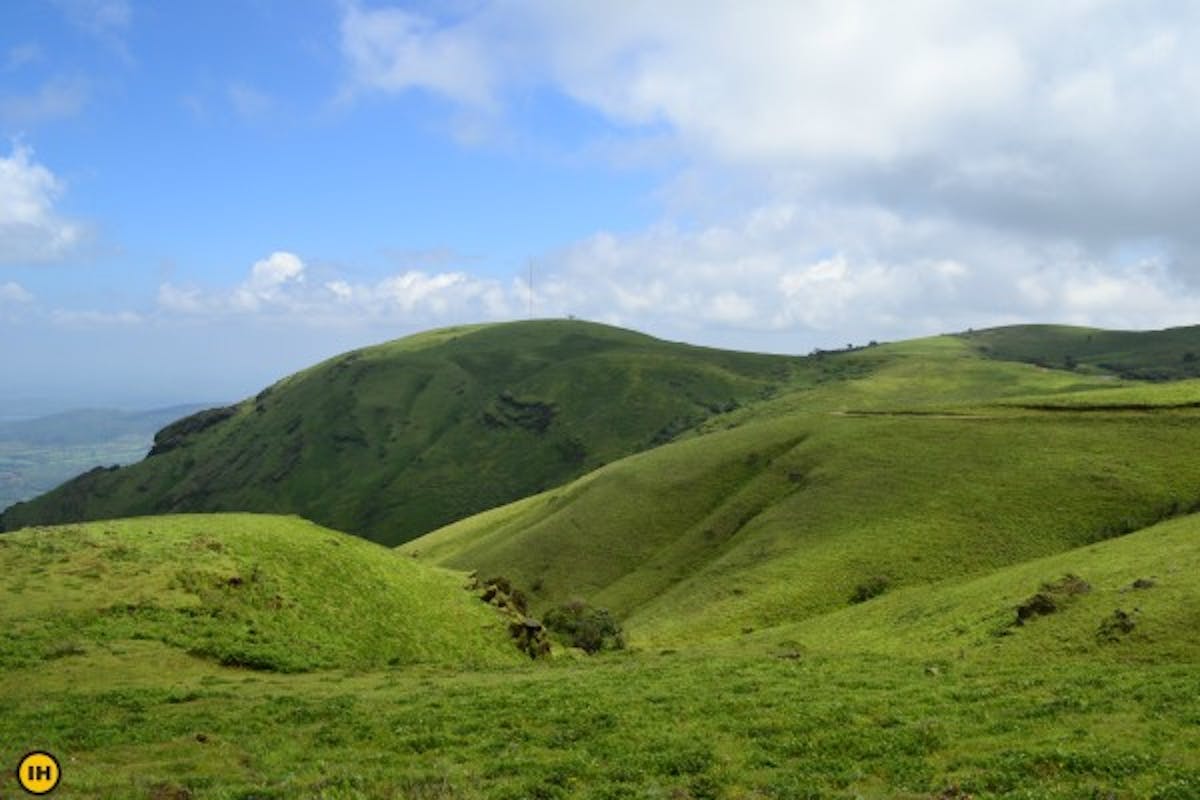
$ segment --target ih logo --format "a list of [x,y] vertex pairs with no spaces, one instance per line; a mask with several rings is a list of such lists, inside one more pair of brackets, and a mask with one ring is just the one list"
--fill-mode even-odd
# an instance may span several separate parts
[[61,768],[58,761],[52,754],[42,751],[36,751],[28,754],[22,759],[17,769],[17,778],[20,785],[26,792],[36,795],[46,795],[53,791],[58,785],[61,779]]

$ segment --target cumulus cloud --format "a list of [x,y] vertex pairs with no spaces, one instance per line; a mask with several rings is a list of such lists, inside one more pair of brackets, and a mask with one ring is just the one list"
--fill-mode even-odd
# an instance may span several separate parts
[[307,264],[294,253],[278,251],[254,264],[245,280],[233,288],[209,290],[166,283],[159,287],[158,304],[165,311],[190,315],[255,315],[282,318],[299,324],[338,325],[383,322],[427,324],[476,318],[502,318],[512,313],[511,290],[494,280],[477,278],[460,271],[430,272],[415,269],[389,275],[374,281],[349,281],[342,279],[309,281]]
[[[341,44],[352,78],[361,90],[399,93],[417,89],[441,94],[465,108],[498,106],[531,87],[558,93],[601,115],[619,137],[653,140],[650,157],[669,139],[672,159],[684,158],[684,174],[663,191],[669,202],[663,222],[641,233],[594,236],[547,258],[553,272],[539,291],[547,303],[586,310],[605,297],[612,318],[688,319],[741,328],[774,327],[816,331],[884,329],[907,332],[954,325],[1039,319],[1150,326],[1195,320],[1196,285],[1200,285],[1200,235],[1191,214],[1200,202],[1200,73],[1200,7],[1153,3],[1132,6],[1090,0],[1053,4],[1007,4],[1003,8],[934,0],[885,5],[867,0],[696,4],[683,0],[629,5],[617,13],[600,1],[494,0],[442,18],[389,8],[344,7]],[[1132,246],[1149,252],[1135,265],[1121,254]],[[671,219],[696,219],[692,227],[671,224]]]
[[[631,236],[601,233],[539,259],[532,288],[523,277],[504,281],[456,271],[405,270],[373,280],[315,279],[298,255],[281,250],[255,263],[237,286],[213,289],[162,284],[158,297],[159,309],[169,315],[214,318],[273,319],[294,326],[428,326],[524,316],[531,298],[534,316],[594,319],[700,342],[797,352],[871,338],[892,339],[1040,319],[1128,328],[1150,328],[1194,322],[1200,290],[1182,284],[1161,259],[1147,258],[1126,263],[1099,262],[1071,241],[1028,242],[985,228],[965,229],[959,221],[942,217],[905,218],[880,207],[822,209],[782,206],[759,209],[723,225],[686,229],[665,225]],[[855,230],[855,237],[838,239],[829,232]],[[831,250],[813,242],[834,242]]]
[[34,160],[33,153],[29,147],[17,144],[8,157],[0,157],[0,264],[40,263],[60,260],[75,251],[85,238],[86,230],[83,224],[61,217],[53,206],[64,189],[62,182],[47,168]]
[[686,229],[664,226],[634,235],[598,234],[542,260],[548,274],[538,281],[537,308],[546,316],[574,314],[714,343],[727,342],[734,331],[745,332],[744,342],[778,342],[777,349],[802,349],[870,338],[898,338],[1038,319],[1140,329],[1194,323],[1200,291],[1180,281],[1162,258],[1148,257],[1134,262],[1100,261],[1071,240],[1030,240],[944,216],[902,216],[878,206],[808,208],[774,205],[714,226]]

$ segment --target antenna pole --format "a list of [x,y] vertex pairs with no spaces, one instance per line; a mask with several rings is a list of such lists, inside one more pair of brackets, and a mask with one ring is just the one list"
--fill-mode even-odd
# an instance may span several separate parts
[[532,259],[528,263],[528,316],[531,320],[533,316],[533,268]]

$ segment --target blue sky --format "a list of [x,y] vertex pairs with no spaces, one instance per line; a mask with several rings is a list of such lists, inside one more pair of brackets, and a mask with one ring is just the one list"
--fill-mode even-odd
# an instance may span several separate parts
[[1200,63],[1195,12],[1167,3],[1016,4],[999,13],[972,3],[664,2],[654,4],[528,1],[409,3],[346,0],[144,3],[133,0],[7,0],[0,9],[0,360],[6,373],[0,415],[92,405],[134,406],[242,398],[288,372],[345,349],[446,323],[525,317],[527,265],[534,264],[537,315],[576,315],[711,345],[787,351],[1025,321],[1145,328],[1198,322],[1200,273],[1192,211],[1200,197]]

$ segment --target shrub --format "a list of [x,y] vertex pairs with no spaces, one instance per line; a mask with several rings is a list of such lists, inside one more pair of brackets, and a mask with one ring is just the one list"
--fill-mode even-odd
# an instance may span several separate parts
[[857,586],[851,596],[850,602],[856,604],[864,602],[880,595],[887,591],[890,586],[890,581],[886,576],[876,575],[864,581]]
[[1133,631],[1137,625],[1134,615],[1121,609],[1116,609],[1113,614],[1103,620],[1097,631],[1097,638],[1104,642],[1116,642]]
[[582,649],[590,655],[605,649],[622,649],[624,645],[623,633],[618,623],[606,609],[592,607],[584,601],[576,599],[547,611],[543,619],[545,627],[556,634],[565,644]]
[[1039,592],[1028,598],[1017,607],[1015,625],[1022,625],[1036,617],[1056,613],[1064,608],[1074,597],[1090,592],[1091,587],[1088,582],[1074,574],[1066,574],[1056,581],[1043,583]]

